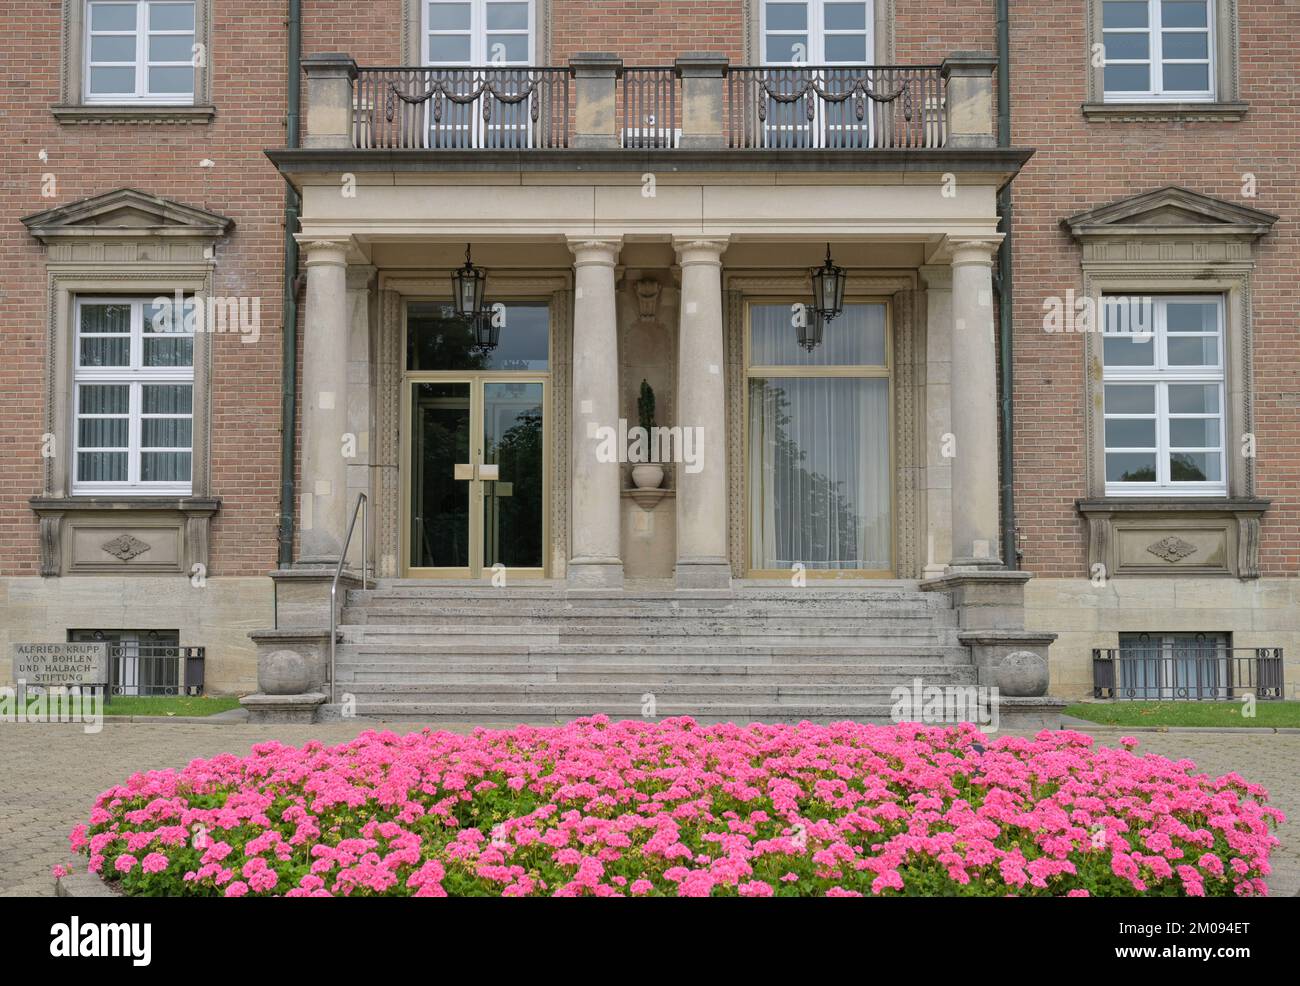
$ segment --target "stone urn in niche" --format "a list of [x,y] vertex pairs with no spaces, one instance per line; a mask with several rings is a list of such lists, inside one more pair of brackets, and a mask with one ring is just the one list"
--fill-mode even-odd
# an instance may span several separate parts
[[[645,452],[647,456],[652,452],[654,446],[651,440],[654,433],[655,421],[655,393],[646,379],[641,382],[637,404],[639,426],[644,430],[646,446]],[[662,484],[665,474],[663,466],[655,462],[641,462],[633,466],[631,473],[634,486],[640,490],[657,489]]]

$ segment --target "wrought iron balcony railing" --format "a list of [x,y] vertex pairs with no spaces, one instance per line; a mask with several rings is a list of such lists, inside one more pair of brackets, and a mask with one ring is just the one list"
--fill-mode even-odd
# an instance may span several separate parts
[[1284,697],[1283,652],[1282,648],[1229,648],[1209,641],[1204,644],[1162,644],[1093,650],[1094,698],[1140,701],[1193,701],[1238,699],[1249,694],[1260,700],[1278,700]]
[[[469,68],[391,67],[354,69],[347,75],[350,131],[344,139],[352,147],[366,149],[557,149],[574,147],[768,149],[933,149],[949,146],[948,75],[943,66],[729,66],[719,61],[715,74],[683,74],[680,66],[623,67],[615,60],[604,74],[583,75],[579,67],[481,67]],[[582,86],[584,79],[596,79],[596,85]]]

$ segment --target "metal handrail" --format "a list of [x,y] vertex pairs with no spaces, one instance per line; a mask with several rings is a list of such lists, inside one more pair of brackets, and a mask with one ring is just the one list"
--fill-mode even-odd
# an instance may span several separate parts
[[362,591],[367,589],[368,550],[367,545],[367,525],[365,521],[367,512],[368,496],[363,492],[358,494],[357,502],[354,508],[330,589],[330,626],[329,643],[330,665],[330,705],[337,703],[336,674],[335,670],[336,658],[337,612],[336,600],[338,584],[344,569],[353,532],[359,514],[363,519],[361,536],[362,556]]

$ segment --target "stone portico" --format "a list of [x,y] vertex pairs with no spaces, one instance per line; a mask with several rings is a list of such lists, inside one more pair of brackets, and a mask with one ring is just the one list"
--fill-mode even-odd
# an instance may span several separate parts
[[[308,135],[303,149],[267,152],[302,197],[300,243],[306,269],[301,410],[302,446],[297,563],[276,574],[279,622],[256,638],[262,655],[291,648],[305,656],[312,691],[328,686],[328,591],[359,493],[369,498],[367,570],[388,586],[412,578],[409,410],[404,403],[410,305],[450,298],[451,276],[469,243],[476,264],[488,271],[488,300],[526,299],[547,305],[550,336],[545,376],[545,558],[530,575],[573,599],[666,592],[731,598],[746,584],[792,585],[791,573],[764,571],[751,546],[746,404],[750,310],[754,304],[797,305],[810,296],[808,273],[828,247],[848,274],[847,296],[877,305],[885,320],[881,377],[887,390],[889,565],[869,575],[906,592],[928,589],[951,600],[960,642],[981,683],[997,683],[993,670],[1011,651],[1044,650],[1052,635],[1023,631],[1023,574],[1006,572],[999,556],[995,341],[992,264],[1000,240],[995,197],[1031,152],[995,147],[991,119],[991,59],[960,54],[944,64],[943,145],[861,150],[728,148],[723,101],[724,59],[694,55],[680,60],[681,134],[670,148],[628,148],[615,111],[622,66],[611,56],[585,56],[573,62],[573,131],[564,147],[437,149],[369,146],[358,122],[358,70],[345,55],[308,57]],[[635,490],[628,465],[596,455],[596,432],[635,419],[640,381],[653,383],[662,425],[700,429],[699,469],[670,464],[662,489]],[[357,588],[363,560],[357,536],[348,549],[344,588]],[[826,571],[843,588],[872,585],[855,571]]]

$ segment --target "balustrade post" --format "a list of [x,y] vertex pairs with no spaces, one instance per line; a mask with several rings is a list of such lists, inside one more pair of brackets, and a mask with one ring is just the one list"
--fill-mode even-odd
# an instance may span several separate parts
[[575,80],[574,95],[574,118],[575,129],[572,146],[579,149],[617,148],[621,145],[616,110],[616,81],[622,74],[623,60],[613,53],[583,52],[570,59],[570,69]]
[[725,142],[723,80],[729,65],[727,56],[715,53],[688,53],[676,59],[675,69],[682,82],[682,134],[679,146],[685,149],[706,149],[723,147]]
[[997,142],[994,126],[994,104],[993,73],[998,62],[993,55],[975,52],[956,52],[943,61],[940,74],[947,84],[946,112],[947,116],[947,147],[994,147]]
[[303,146],[309,148],[332,148],[351,147],[353,142],[353,83],[357,76],[357,65],[350,56],[340,53],[320,53],[305,57],[301,63],[307,79],[306,133],[303,139]]

